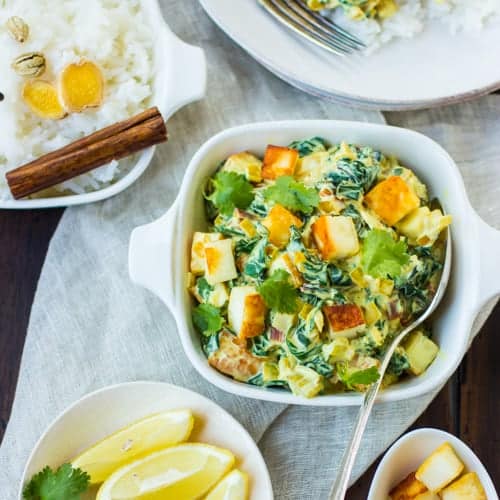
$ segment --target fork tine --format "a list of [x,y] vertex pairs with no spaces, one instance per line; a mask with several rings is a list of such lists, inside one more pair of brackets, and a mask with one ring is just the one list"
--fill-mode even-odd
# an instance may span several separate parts
[[312,29],[304,25],[303,21],[298,21],[297,16],[292,10],[276,0],[259,0],[259,3],[274,17],[296,33],[305,38],[309,41],[337,55],[343,56],[348,52],[345,47],[337,44],[323,36],[317,33]]
[[293,0],[271,0],[273,4],[277,7],[290,18],[291,18],[301,27],[311,35],[319,38],[326,43],[329,43],[339,50],[345,53],[349,53],[353,50],[357,50],[358,46],[349,45],[344,42],[345,37],[336,33],[333,33],[331,29],[325,30],[327,29],[321,27],[318,32],[318,23],[308,18],[306,10],[302,8]]
[[315,13],[309,9],[303,1],[299,0],[284,0],[298,15],[321,31],[325,36],[334,38],[337,42],[341,43],[350,48],[357,50],[365,47],[365,44],[352,35],[347,32],[334,23],[327,23],[323,16]]
[[305,1],[306,0],[292,0],[300,4],[309,11],[311,17],[315,18],[317,22],[343,35],[347,38],[361,47],[365,49],[366,44],[336,23],[322,15],[309,9]]

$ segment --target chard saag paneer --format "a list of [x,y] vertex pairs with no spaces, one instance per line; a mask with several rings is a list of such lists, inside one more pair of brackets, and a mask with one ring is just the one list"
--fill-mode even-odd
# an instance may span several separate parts
[[[288,147],[269,145],[262,159],[248,151],[235,154],[224,160],[206,185],[205,199],[209,230],[194,234],[191,254],[190,291],[198,304],[193,310],[193,320],[210,365],[237,380],[257,385],[282,387],[304,397],[349,390],[362,391],[377,378],[380,360],[394,334],[421,312],[432,298],[441,269],[444,252],[441,231],[451,223],[451,218],[430,206],[426,187],[411,170],[369,147],[343,143],[331,146],[321,137],[292,142]],[[439,350],[427,329],[420,329],[395,351],[385,381],[386,385],[407,374],[419,375],[430,365]]]

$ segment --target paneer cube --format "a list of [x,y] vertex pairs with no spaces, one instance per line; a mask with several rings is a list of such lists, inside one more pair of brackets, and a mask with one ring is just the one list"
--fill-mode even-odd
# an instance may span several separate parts
[[205,273],[205,244],[215,241],[221,240],[223,238],[222,234],[218,233],[211,233],[195,232],[193,238],[192,246],[191,251],[191,259],[190,268],[192,273],[198,275]]
[[292,225],[299,228],[303,225],[302,221],[292,213],[282,206],[277,204],[272,207],[267,216],[261,223],[269,230],[269,240],[271,243],[279,248],[285,247],[290,238],[290,229]]
[[362,310],[357,304],[342,304],[338,305],[324,306],[322,310],[327,319],[330,333],[333,337],[340,337],[353,338],[357,336],[357,334],[364,330],[366,326]]
[[422,493],[414,497],[413,496],[413,500],[440,500],[440,499],[439,495],[434,492],[426,491],[428,492]]
[[469,473],[465,474],[443,490],[440,493],[442,500],[487,500],[487,495],[476,473],[474,471]]
[[257,183],[262,181],[262,161],[255,156],[248,152],[245,151],[229,156],[224,164],[222,170],[227,171],[234,172],[245,176],[248,181]]
[[233,243],[231,239],[225,239],[205,244],[205,276],[208,283],[212,285],[234,279],[237,277],[237,272],[234,259],[233,250]]
[[302,158],[298,161],[294,175],[295,178],[306,185],[314,185],[318,182],[324,179],[330,165],[330,154],[327,152],[315,152],[317,153],[310,154]]
[[213,287],[213,291],[209,295],[207,302],[217,308],[221,308],[225,305],[229,298],[229,296],[226,285],[223,283],[218,283]]
[[266,306],[263,299],[253,286],[237,286],[231,290],[228,307],[228,319],[231,329],[242,339],[253,337],[263,333],[265,329]]
[[439,347],[421,331],[418,330],[411,334],[404,344],[410,366],[411,373],[417,376],[423,373],[434,360],[439,352]]
[[272,180],[282,176],[293,176],[298,158],[298,152],[294,149],[272,145],[268,145],[264,157],[262,171],[262,178]]
[[464,464],[460,461],[452,447],[449,443],[445,442],[434,451],[419,467],[416,472],[416,478],[424,484],[430,491],[437,492],[445,487],[461,474],[464,468]]
[[407,237],[410,244],[424,246],[433,245],[439,236],[442,230],[451,224],[451,215],[443,215],[439,208],[432,211],[426,206],[415,209],[411,212],[396,225],[398,231]]
[[312,233],[314,241],[324,260],[329,261],[346,258],[354,255],[359,252],[359,242],[355,226],[351,217],[339,216],[322,215],[312,224]]
[[372,210],[389,226],[393,226],[407,215],[413,210],[419,207],[420,201],[418,197],[414,192],[402,178],[398,176],[392,176],[379,183],[365,196],[364,200],[367,206]]
[[412,472],[392,489],[389,494],[391,500],[412,500],[418,495],[427,492],[427,489],[425,485],[416,479],[415,472]]
[[246,348],[246,342],[233,335],[225,329],[219,336],[219,349],[211,354],[208,358],[209,364],[221,372],[232,377],[236,380],[242,381],[246,381],[261,371],[264,361],[257,357],[252,355]]
[[301,286],[303,282],[302,276],[301,275],[294,263],[291,256],[287,253],[283,253],[273,260],[269,270],[271,274],[280,269],[284,270],[290,274],[292,284],[297,288]]

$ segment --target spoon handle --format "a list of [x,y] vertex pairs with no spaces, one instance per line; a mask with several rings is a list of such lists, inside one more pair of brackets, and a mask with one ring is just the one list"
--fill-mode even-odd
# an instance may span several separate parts
[[377,382],[373,383],[365,394],[350,441],[343,455],[342,461],[340,465],[340,470],[330,492],[329,500],[344,500],[351,474],[355,461],[370,414],[382,381],[382,377],[378,378]]
[[423,322],[429,313],[425,313],[395,337],[383,356],[379,369],[379,378],[369,387],[364,396],[362,404],[358,413],[357,420],[352,433],[351,439],[344,452],[340,466],[340,470],[330,492],[329,500],[344,500],[350,478],[355,461],[369,417],[390,361],[397,347],[406,336]]

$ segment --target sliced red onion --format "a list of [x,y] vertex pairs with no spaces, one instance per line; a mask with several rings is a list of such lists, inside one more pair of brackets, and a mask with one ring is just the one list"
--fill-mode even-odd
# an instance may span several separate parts
[[402,309],[399,300],[393,300],[388,303],[388,319],[391,320],[401,317]]
[[270,331],[270,339],[273,341],[281,343],[284,339],[284,333],[279,330],[276,328],[271,326]]
[[235,211],[235,215],[240,218],[246,218],[252,220],[256,220],[256,216],[255,215],[245,211],[238,208],[236,208]]

